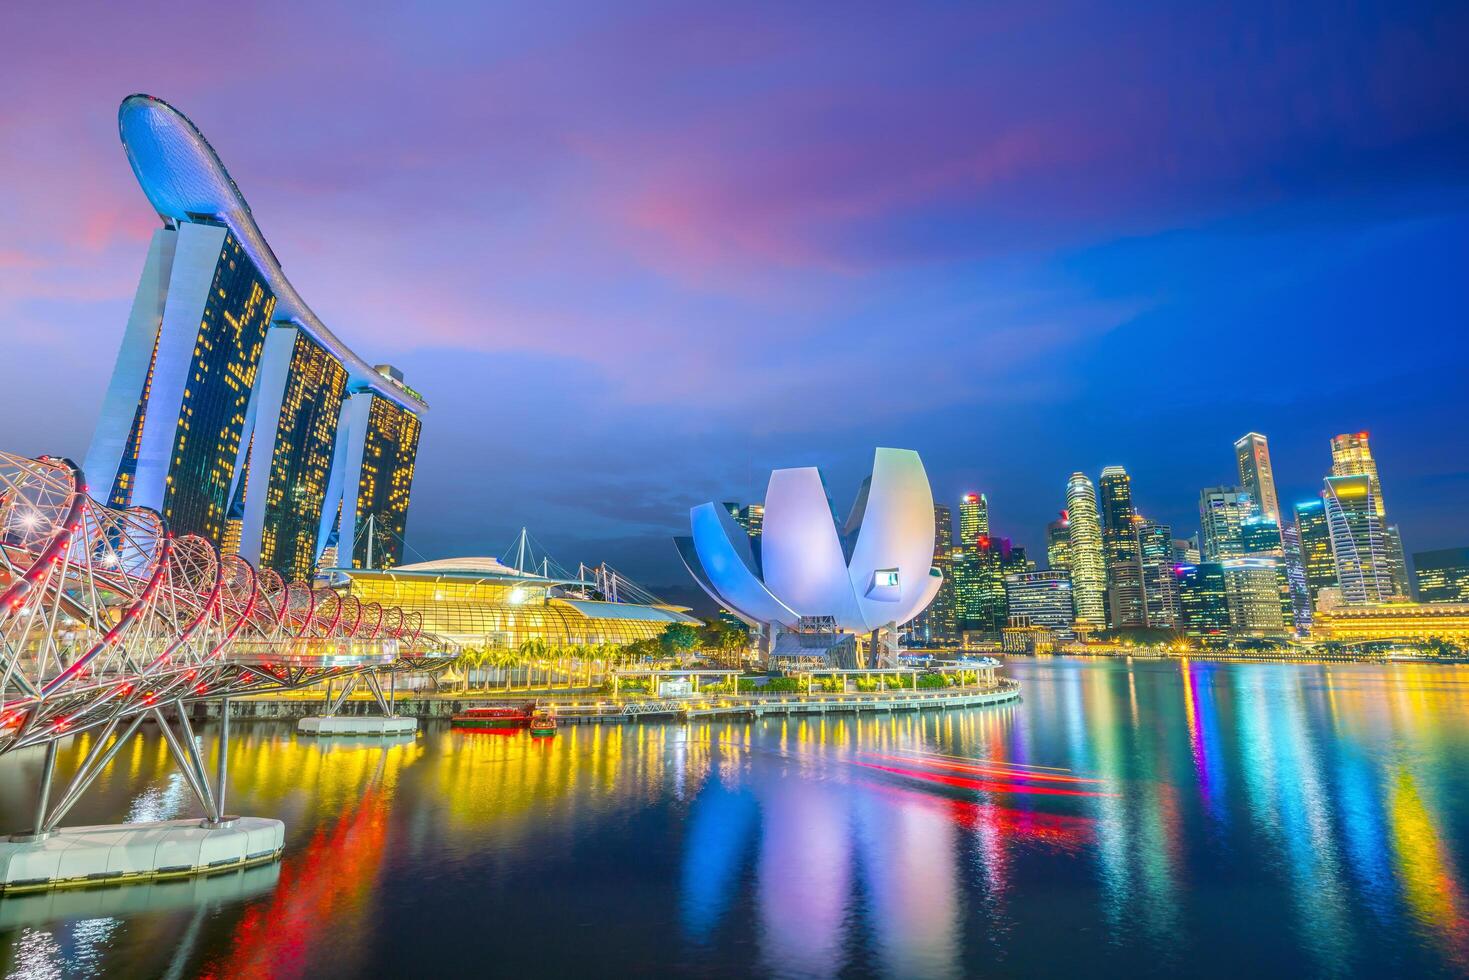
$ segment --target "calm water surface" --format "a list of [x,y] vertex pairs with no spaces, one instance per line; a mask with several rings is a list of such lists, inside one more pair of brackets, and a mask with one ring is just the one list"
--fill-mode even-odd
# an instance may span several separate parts
[[[15,976],[412,976],[521,971],[536,975],[1025,975],[1083,971],[1089,975],[1466,975],[1469,964],[1469,669],[1082,661],[1013,662],[1006,670],[1025,685],[1021,704],[962,712],[731,724],[568,728],[552,740],[432,728],[405,742],[304,740],[277,723],[240,724],[232,748],[232,811],[283,818],[288,848],[280,865],[204,880],[0,900],[0,970]],[[77,823],[180,817],[196,812],[156,733],[126,748],[71,818]],[[39,751],[0,759],[0,828],[24,827]],[[69,775],[82,746],[67,745],[58,772]]]

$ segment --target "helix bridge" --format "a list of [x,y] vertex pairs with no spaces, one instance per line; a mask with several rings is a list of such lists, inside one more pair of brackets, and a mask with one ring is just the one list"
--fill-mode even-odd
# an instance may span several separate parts
[[[0,754],[38,745],[45,751],[33,827],[12,840],[44,840],[123,745],[148,718],[156,721],[180,769],[208,816],[204,826],[228,826],[225,803],[228,698],[302,688],[343,677],[346,691],[362,679],[388,714],[378,675],[443,665],[452,656],[443,640],[423,631],[421,616],[283,578],[194,535],[174,535],[158,512],[142,508],[116,509],[93,500],[80,467],[67,459],[0,454]],[[201,702],[220,702],[221,740],[215,780],[207,773],[190,724],[191,708]],[[84,732],[95,733],[68,788],[52,803],[57,740]]]

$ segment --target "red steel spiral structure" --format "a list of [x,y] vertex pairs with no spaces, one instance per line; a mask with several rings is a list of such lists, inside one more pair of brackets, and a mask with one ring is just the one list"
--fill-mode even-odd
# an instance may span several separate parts
[[90,498],[82,471],[69,460],[51,457],[28,458],[0,452],[0,753],[101,727],[100,743],[126,722],[130,734],[144,715],[168,704],[178,705],[181,719],[188,703],[301,687],[336,677],[413,668],[443,658],[444,643],[422,630],[422,617],[297,582],[286,583],[272,570],[258,570],[238,555],[223,555],[203,537],[171,534],[160,514],[144,508],[115,509]]

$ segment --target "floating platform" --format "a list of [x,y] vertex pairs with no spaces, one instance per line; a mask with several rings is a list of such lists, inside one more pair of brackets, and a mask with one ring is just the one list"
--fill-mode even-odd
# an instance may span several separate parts
[[0,840],[0,894],[76,886],[111,885],[221,872],[274,861],[280,856],[284,840],[284,824],[276,819],[235,816],[224,827],[208,828],[201,819],[63,828],[38,841]]
[[361,716],[313,716],[300,719],[296,731],[301,734],[327,736],[339,735],[346,736],[398,736],[412,734],[417,731],[417,719],[409,717]]

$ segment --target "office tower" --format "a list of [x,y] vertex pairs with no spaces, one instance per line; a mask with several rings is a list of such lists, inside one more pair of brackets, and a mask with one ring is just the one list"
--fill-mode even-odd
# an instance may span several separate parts
[[1004,576],[1008,617],[1026,617],[1031,625],[1046,627],[1059,638],[1070,639],[1074,636],[1073,623],[1076,615],[1072,597],[1072,585],[1068,571],[1054,569],[1049,571],[1029,572],[1014,572]]
[[1277,598],[1284,622],[1294,627],[1296,616],[1295,605],[1286,560],[1284,536],[1274,520],[1262,514],[1256,513],[1243,520],[1240,526],[1240,537],[1243,557],[1269,558],[1274,564],[1277,581]]
[[1300,534],[1297,524],[1289,523],[1281,529],[1284,569],[1290,601],[1290,620],[1299,635],[1308,634],[1312,621],[1313,603],[1308,586]]
[[1046,527],[1047,555],[1048,566],[1052,570],[1070,570],[1070,532],[1068,514],[1064,509],[1056,520],[1051,522]]
[[1375,603],[1390,598],[1395,594],[1390,572],[1386,541],[1373,495],[1371,478],[1364,474],[1326,477],[1325,482],[1325,511],[1342,601],[1347,604]]
[[1331,439],[1332,466],[1331,476],[1367,476],[1369,484],[1369,490],[1379,525],[1385,524],[1385,506],[1382,495],[1377,466],[1370,449],[1368,431],[1340,434]]
[[1171,526],[1148,520],[1142,520],[1137,525],[1138,547],[1141,560],[1145,564],[1156,562],[1170,563],[1175,559]]
[[1108,466],[1103,468],[1099,484],[1099,508],[1104,528],[1132,531],[1132,518],[1136,513],[1132,500],[1130,476],[1122,466]]
[[1280,588],[1282,577],[1279,560],[1275,557],[1252,556],[1224,560],[1221,564],[1225,578],[1226,601],[1231,633],[1244,636],[1276,636],[1286,633],[1286,617],[1282,605]]
[[953,573],[953,553],[952,514],[948,506],[935,503],[934,510],[936,532],[933,564],[943,574],[943,582],[928,608],[915,619],[911,632],[922,645],[947,645],[958,641],[957,597]]
[[1174,569],[1184,632],[1191,636],[1202,638],[1218,638],[1229,634],[1230,618],[1224,569],[1220,563],[1201,563],[1197,565],[1175,565]]
[[1252,512],[1253,498],[1241,488],[1220,486],[1202,490],[1199,503],[1202,539],[1202,557],[1208,563],[1244,555],[1243,544],[1240,537],[1240,525]]
[[1274,519],[1262,515],[1248,517],[1241,521],[1239,527],[1239,537],[1241,550],[1243,555],[1265,554],[1275,556],[1282,554],[1282,540],[1279,526]]
[[1367,476],[1379,527],[1385,540],[1386,572],[1391,582],[1391,591],[1388,596],[1408,597],[1411,593],[1408,578],[1405,554],[1398,527],[1387,522],[1385,505],[1377,465],[1371,451],[1368,431],[1336,435],[1331,441],[1332,476]]
[[1076,472],[1069,478],[1067,488],[1067,510],[1069,526],[1069,549],[1074,601],[1078,619],[1103,629],[1107,623],[1105,598],[1106,578],[1102,536],[1094,485],[1084,473]]
[[1005,586],[1006,575],[1028,571],[1028,565],[1023,548],[1015,547],[1008,538],[985,535],[979,538],[973,551],[974,585],[973,597],[967,619],[966,629],[981,632],[986,638],[998,638],[1008,617]]
[[1173,559],[1175,563],[1195,565],[1199,564],[1202,559],[1199,534],[1195,533],[1187,538],[1174,538],[1173,543]]
[[961,499],[959,511],[960,517],[960,544],[967,547],[973,546],[980,536],[988,535],[990,530],[987,499],[985,495],[970,492]]
[[741,527],[752,540],[760,538],[763,525],[763,504],[756,503],[742,506],[739,502],[727,501],[722,504],[736,524]]
[[1142,565],[1142,583],[1147,627],[1157,629],[1181,629],[1182,617],[1177,585],[1173,562],[1150,562]]
[[1234,443],[1241,488],[1250,494],[1260,514],[1280,525],[1282,520],[1266,436],[1251,431]]
[[1419,601],[1425,603],[1469,603],[1469,548],[1453,548],[1415,553],[1413,559]]
[[195,533],[289,577],[309,577],[322,555],[366,526],[382,567],[400,559],[421,416],[428,408],[392,367],[371,367],[322,325],[286,278],[238,188],[199,131],[171,106],[147,96],[129,96],[120,107],[119,129],[132,170],[164,226],[154,231],[85,467],[93,495],[116,506],[146,506],[162,512],[174,534]]
[[1137,516],[1132,500],[1130,477],[1122,466],[1108,466],[1103,469],[1100,480],[1100,507],[1103,524],[1104,558],[1107,587],[1108,620],[1111,627],[1118,629],[1139,628],[1145,625],[1145,611],[1142,590],[1142,573],[1138,549]]
[[1300,542],[1302,565],[1312,608],[1316,608],[1321,588],[1333,588],[1337,586],[1337,573],[1324,501],[1320,498],[1295,504],[1296,527]]

